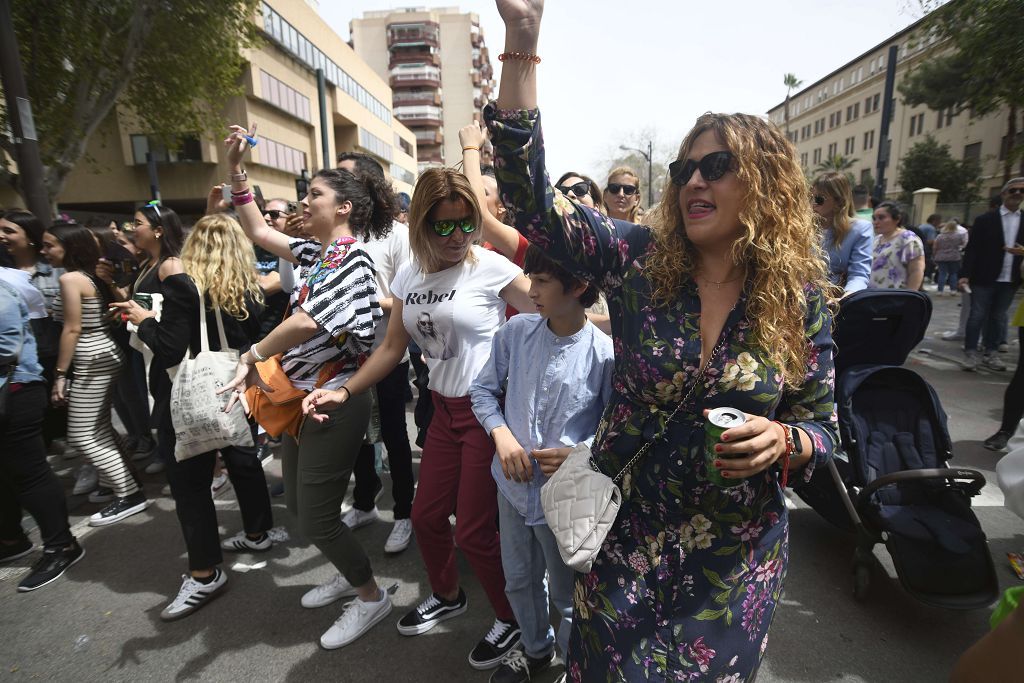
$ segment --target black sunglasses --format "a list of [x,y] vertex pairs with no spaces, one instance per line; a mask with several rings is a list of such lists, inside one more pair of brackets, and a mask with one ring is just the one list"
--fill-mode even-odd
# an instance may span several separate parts
[[459,219],[446,219],[433,221],[430,226],[438,236],[445,237],[449,236],[458,228],[465,234],[470,234],[476,231],[477,227],[473,222],[471,216]]
[[703,179],[708,182],[716,181],[723,177],[733,166],[734,158],[733,153],[726,151],[708,153],[698,162],[691,160],[676,160],[669,165],[669,172],[673,182],[678,186],[684,186],[689,182],[695,171],[699,169]]
[[616,195],[620,193],[620,191],[627,196],[631,196],[636,193],[638,189],[636,185],[613,183],[609,183],[606,190],[609,194]]
[[815,206],[820,206],[824,204],[827,200],[825,196],[819,195],[813,195],[812,200]]
[[286,212],[279,210],[268,210],[263,213],[268,216],[273,220],[277,220],[281,216],[286,214]]
[[[568,195],[571,191],[577,198],[589,194],[589,185],[586,181],[581,181],[572,185],[562,185],[555,187],[564,195]],[[631,194],[628,191],[627,194]]]
[[1024,194],[1024,187],[1012,187],[1005,190],[1006,194],[1015,195],[1020,194]]

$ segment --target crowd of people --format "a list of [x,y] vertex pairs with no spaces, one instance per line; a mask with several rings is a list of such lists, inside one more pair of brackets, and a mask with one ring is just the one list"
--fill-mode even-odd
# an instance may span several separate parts
[[[88,524],[110,526],[148,509],[143,474],[166,476],[187,551],[188,572],[160,615],[167,621],[189,616],[225,590],[224,554],[265,552],[274,545],[272,495],[281,495],[300,532],[336,571],[300,599],[311,610],[352,598],[319,641],[326,650],[347,646],[389,616],[393,605],[356,530],[379,519],[376,442],[383,442],[389,465],[395,520],[383,550],[398,554],[416,540],[430,592],[396,622],[398,633],[413,638],[469,609],[455,554],[461,550],[486,596],[495,621],[469,650],[468,663],[500,683],[530,680],[563,654],[566,680],[753,680],[761,663],[790,558],[784,488],[803,484],[838,449],[831,318],[841,297],[868,289],[922,289],[926,277],[963,296],[965,369],[1004,370],[1009,308],[1021,281],[1023,177],[1008,181],[994,210],[977,218],[970,231],[937,215],[913,229],[906,208],[893,201],[874,202],[843,173],[826,173],[808,184],[791,144],[773,124],[752,115],[704,114],[681,142],[659,204],[643,208],[639,176],[629,167],[614,167],[603,186],[573,170],[549,182],[536,86],[540,4],[498,0],[507,31],[499,98],[484,109],[484,124],[462,128],[463,169],[431,168],[420,174],[412,197],[396,195],[374,158],[350,151],[314,176],[300,201],[254,197],[244,165],[255,134],[236,124],[224,139],[228,181],[211,189],[207,212],[190,226],[160,201],[143,204],[131,223],[46,221],[20,209],[2,213],[0,238],[6,262],[0,272],[0,562],[25,557],[35,550],[21,524],[22,509],[37,521],[43,552],[17,590],[28,593],[55,581],[86,554],[70,531],[65,489],[47,461],[48,451],[84,459],[71,494],[101,505]],[[539,492],[579,443],[589,445],[598,470],[621,477],[621,508],[588,573],[573,572],[548,524]],[[218,394],[215,410],[247,412],[250,432],[230,445],[188,456],[175,445],[189,427],[175,422],[175,368],[205,347],[238,353],[237,368]],[[985,447],[1002,451],[1024,414],[1024,380],[1020,361],[1006,392],[1002,423]],[[233,485],[243,528],[221,540],[211,491],[221,467]],[[706,447],[705,416],[721,406],[740,410],[746,419]],[[406,414],[411,379],[418,390],[415,419],[422,454],[416,482]],[[270,488],[260,460],[271,451],[282,461],[283,486]],[[1012,320],[1024,339],[1024,305]],[[354,506],[340,513],[352,479]]]

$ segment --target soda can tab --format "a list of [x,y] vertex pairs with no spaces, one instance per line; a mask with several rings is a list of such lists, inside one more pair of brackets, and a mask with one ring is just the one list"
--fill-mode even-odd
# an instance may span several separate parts
[[710,411],[705,422],[705,448],[707,479],[716,485],[722,487],[729,487],[739,485],[742,479],[728,479],[722,476],[720,472],[714,465],[715,460],[730,457],[716,452],[715,446],[721,442],[721,436],[725,431],[740,426],[746,422],[745,414],[738,409],[722,407]]

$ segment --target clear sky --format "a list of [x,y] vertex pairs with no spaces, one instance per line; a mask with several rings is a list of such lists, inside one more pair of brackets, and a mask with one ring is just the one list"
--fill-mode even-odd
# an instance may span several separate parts
[[[648,134],[654,135],[655,156],[666,162],[695,120],[705,110],[762,114],[785,99],[784,73],[791,72],[809,85],[922,17],[919,0],[715,0],[547,0],[540,42],[539,103],[542,111],[549,173],[556,176],[568,169],[594,174],[603,173],[621,144],[645,147]],[[392,9],[423,4],[390,0],[320,0],[320,14],[347,41],[349,20],[367,10]],[[479,14],[497,78],[501,68],[496,58],[503,48],[504,27],[492,0],[464,0],[431,6],[456,6]]]

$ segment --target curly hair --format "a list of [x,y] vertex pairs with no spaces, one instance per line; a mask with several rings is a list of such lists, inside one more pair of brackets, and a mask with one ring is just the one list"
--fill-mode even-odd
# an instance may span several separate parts
[[[463,201],[468,206],[473,224],[479,227],[482,223],[482,213],[474,192],[465,175],[451,168],[430,168],[420,174],[415,187],[408,214],[411,251],[424,272],[435,272],[441,269],[443,264],[438,252],[438,240],[431,227],[432,214],[436,205],[445,200],[454,202]],[[473,233],[473,242],[479,243],[481,229]],[[475,257],[470,249],[466,258],[472,261]]]
[[[831,306],[836,293],[826,278],[825,262],[807,195],[807,183],[792,144],[776,126],[755,116],[743,114],[706,114],[702,115],[680,145],[677,159],[686,159],[698,136],[710,130],[738,161],[736,174],[745,189],[739,217],[744,231],[731,247],[734,263],[747,265],[749,281],[746,315],[753,325],[753,344],[762,350],[792,388],[803,384],[810,349],[805,332],[807,286],[820,290]],[[699,263],[698,252],[686,236],[685,220],[678,202],[678,189],[669,177],[663,193],[664,199],[649,216],[655,239],[644,269],[652,284],[654,301],[663,306],[675,301],[683,284],[691,279]]]
[[341,168],[323,169],[315,174],[314,179],[322,179],[334,193],[338,204],[348,200],[352,205],[349,223],[353,233],[362,240],[372,238],[380,240],[385,238],[390,233],[397,205],[397,197],[382,173],[378,176],[375,172],[359,171],[358,166],[355,174]]
[[227,312],[236,319],[243,320],[248,318],[247,298],[262,304],[264,297],[256,276],[254,251],[251,243],[236,220],[222,213],[205,215],[193,227],[185,241],[181,253],[182,266],[185,273],[193,280],[200,292],[207,294],[212,306]]

